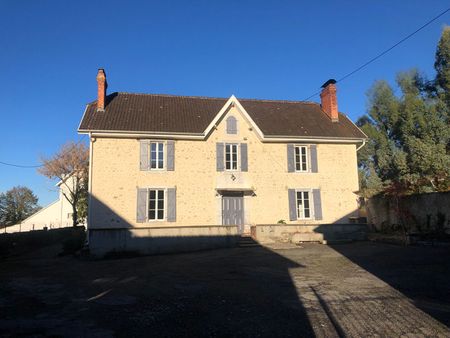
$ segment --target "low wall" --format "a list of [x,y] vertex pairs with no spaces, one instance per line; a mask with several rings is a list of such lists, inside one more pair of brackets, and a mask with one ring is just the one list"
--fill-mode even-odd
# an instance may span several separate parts
[[[73,227],[72,223],[67,223],[62,225],[59,223],[45,224],[41,224],[21,223],[23,224],[18,224],[4,228],[0,229],[0,233],[12,233],[29,232],[34,231],[49,230],[65,228],[69,228]],[[80,224],[81,227],[84,224]]]
[[96,228],[88,230],[90,253],[95,256],[103,256],[109,253],[117,253],[130,252],[142,254],[156,254],[185,252],[201,250],[236,246],[239,238],[238,230],[238,226],[190,226],[188,227],[171,227],[149,228],[134,228],[106,229]]
[[252,226],[252,235],[254,239],[263,244],[267,244],[277,242],[293,242],[291,243],[312,241],[315,242],[327,242],[347,240],[365,240],[367,237],[367,228],[365,224],[333,224],[311,225],[268,224],[270,225],[260,225]]
[[[441,227],[445,232],[450,233],[450,192],[442,192],[440,193],[433,193],[419,194],[402,197],[399,202],[402,217],[403,217],[409,230],[435,230]],[[399,214],[395,211],[396,207],[395,203],[391,198],[383,196],[376,196],[369,199],[366,204],[368,222],[374,226],[378,230],[382,230],[400,224]]]
[[75,245],[77,250],[85,243],[85,228],[81,226],[47,230],[38,230],[25,232],[9,233],[0,233],[0,256],[18,255],[25,253],[32,252],[44,247],[57,244],[60,244],[62,250],[69,248],[68,245]]

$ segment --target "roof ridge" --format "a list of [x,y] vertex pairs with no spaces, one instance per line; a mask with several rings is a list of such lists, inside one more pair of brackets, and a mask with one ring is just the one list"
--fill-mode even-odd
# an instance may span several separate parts
[[[120,92],[115,92],[119,95],[129,95],[152,96],[173,97],[184,98],[207,99],[214,99],[229,100],[225,97],[215,97],[201,96],[181,95],[169,94],[147,93],[142,93]],[[238,98],[237,96],[238,101],[244,100],[247,101],[271,102],[294,103],[312,104],[315,105],[319,104],[319,103],[311,101],[292,100],[272,99],[245,98]],[[109,95],[114,94],[113,92]]]
[[[206,99],[213,99],[228,100],[228,98],[220,97],[215,97],[199,96],[179,95],[171,94],[167,94],[147,93],[140,93],[120,92],[115,92],[119,95],[130,95],[149,96],[157,96],[170,97],[187,98]],[[109,95],[114,94],[113,92]]]
[[319,105],[319,103],[311,101],[290,100],[284,100],[270,99],[266,99],[248,98],[238,98],[239,101],[245,100],[246,101],[251,101],[268,102],[272,102],[291,103],[299,103],[306,104]]

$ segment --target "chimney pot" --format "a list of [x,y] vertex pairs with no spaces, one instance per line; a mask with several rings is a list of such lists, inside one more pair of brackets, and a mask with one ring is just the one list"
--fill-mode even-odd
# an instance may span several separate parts
[[98,88],[97,109],[97,111],[104,111],[105,109],[106,92],[107,86],[106,75],[104,69],[100,68],[98,71],[96,79],[97,79]]
[[331,79],[327,81],[322,85],[322,91],[320,95],[321,101],[321,106],[324,111],[331,120],[333,122],[339,122],[338,111],[337,96],[336,94],[337,90],[335,85],[337,81],[333,79]]

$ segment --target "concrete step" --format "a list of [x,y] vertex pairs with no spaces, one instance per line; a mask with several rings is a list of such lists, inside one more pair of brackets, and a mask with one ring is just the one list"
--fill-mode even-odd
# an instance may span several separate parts
[[239,238],[238,245],[240,247],[258,247],[261,245],[251,237],[249,236],[242,236]]
[[291,242],[295,244],[297,243],[304,242],[321,242],[325,239],[324,238],[323,234],[319,233],[294,233],[291,238]]

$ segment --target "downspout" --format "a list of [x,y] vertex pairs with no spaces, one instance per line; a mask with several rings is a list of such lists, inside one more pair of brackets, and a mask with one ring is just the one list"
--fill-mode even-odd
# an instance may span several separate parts
[[89,247],[89,229],[91,225],[91,209],[92,181],[92,175],[93,161],[92,163],[93,155],[93,141],[91,131],[89,134],[89,161],[88,182],[88,215],[86,227],[86,242]]
[[364,140],[363,138],[362,144],[356,149],[356,152],[360,150],[361,148],[365,146],[366,142],[365,138]]

